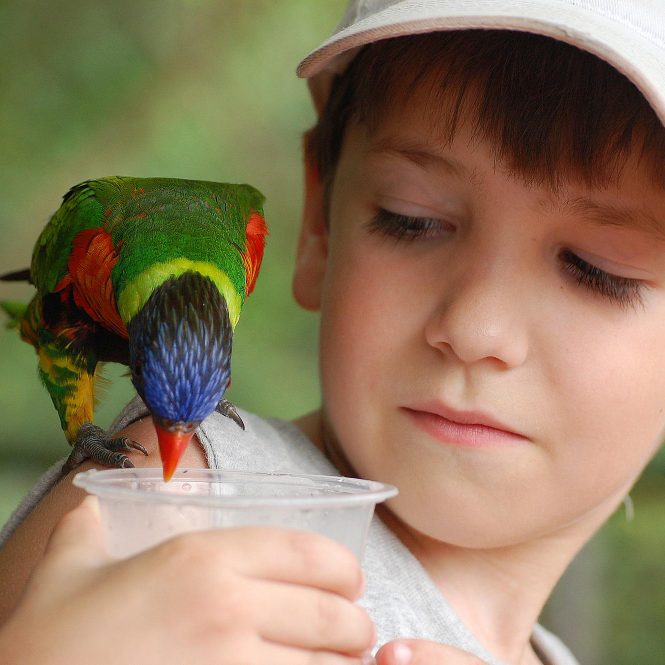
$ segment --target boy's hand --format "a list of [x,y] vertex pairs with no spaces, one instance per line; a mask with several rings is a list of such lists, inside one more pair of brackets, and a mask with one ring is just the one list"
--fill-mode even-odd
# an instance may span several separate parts
[[353,602],[362,593],[362,573],[356,558],[345,548],[317,534],[266,528],[244,528],[195,533],[184,535],[126,560],[111,560],[104,552],[95,501],[89,499],[65,516],[54,532],[42,562],[38,566],[16,611],[0,632],[0,650],[7,665],[112,665],[179,665],[190,662],[199,665],[286,664],[356,665],[373,644],[374,628],[365,611]]
[[465,651],[446,645],[430,641],[410,639],[411,640],[400,640],[389,642],[380,649],[376,656],[376,665],[486,665],[485,661]]

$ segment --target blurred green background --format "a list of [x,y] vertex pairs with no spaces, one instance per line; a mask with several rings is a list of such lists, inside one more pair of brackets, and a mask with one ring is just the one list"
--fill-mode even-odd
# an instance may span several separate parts
[[[316,317],[299,309],[289,294],[301,201],[300,133],[314,121],[305,84],[294,76],[295,63],[333,29],[345,4],[344,0],[116,0],[107,3],[84,0],[1,0],[0,7],[0,144],[2,152],[0,186],[1,216],[0,271],[27,267],[34,240],[69,186],[84,179],[109,174],[178,177],[252,183],[268,196],[266,211],[271,230],[261,278],[243,313],[234,342],[232,402],[261,414],[291,418],[317,406]],[[542,621],[568,641],[584,665],[653,665],[665,663],[665,459],[661,453],[634,490],[635,518],[629,522],[618,513],[580,555],[555,593]],[[35,353],[12,331],[0,330],[0,522],[4,522],[17,502],[43,470],[67,451],[51,401],[37,381]],[[133,391],[121,369],[110,368],[106,375],[113,380],[97,413],[100,424],[107,425]],[[29,299],[30,287],[4,284],[0,298]]]

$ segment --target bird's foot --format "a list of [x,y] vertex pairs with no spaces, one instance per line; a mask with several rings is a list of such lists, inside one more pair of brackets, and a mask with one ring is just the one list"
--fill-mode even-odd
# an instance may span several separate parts
[[242,420],[233,404],[225,399],[221,399],[216,408],[217,412],[231,419],[235,422],[244,430],[245,428],[244,422]]
[[64,475],[78,466],[85,460],[89,459],[102,465],[117,468],[135,467],[133,463],[123,451],[137,450],[148,456],[147,450],[140,444],[126,437],[113,437],[97,426],[89,422],[80,427],[72,452],[64,464],[62,471]]

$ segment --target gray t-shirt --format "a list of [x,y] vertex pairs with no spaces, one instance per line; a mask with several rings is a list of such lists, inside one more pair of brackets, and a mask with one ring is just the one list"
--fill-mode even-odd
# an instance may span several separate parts
[[[449,644],[473,653],[491,665],[504,665],[485,649],[460,619],[418,561],[377,516],[372,521],[363,560],[366,582],[365,594],[360,602],[368,611],[377,628],[377,647],[395,638],[421,638]],[[209,417],[201,426],[198,433],[210,468],[218,469],[338,475],[334,466],[293,424],[277,419],[266,419],[241,411],[246,428],[243,432],[234,422],[216,413]],[[577,661],[559,639],[537,624],[533,631],[532,644],[543,661],[548,665],[578,665]],[[18,508],[0,533],[0,547],[35,505],[49,490],[58,479],[60,462],[45,474]],[[147,413],[144,405],[137,399],[128,405],[111,427],[117,431]]]

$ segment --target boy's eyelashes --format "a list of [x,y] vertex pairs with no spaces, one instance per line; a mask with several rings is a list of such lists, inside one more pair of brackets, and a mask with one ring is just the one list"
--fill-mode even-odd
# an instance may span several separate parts
[[645,284],[640,280],[614,275],[604,271],[583,259],[568,249],[563,249],[559,254],[559,258],[565,270],[574,278],[578,285],[582,286],[599,295],[623,307],[631,306],[643,305],[642,294]]
[[367,221],[366,227],[370,233],[379,233],[400,240],[414,240],[425,237],[432,237],[452,231],[454,227],[442,219],[426,217],[415,217],[393,212],[380,207],[368,223]]
[[[633,307],[643,304],[642,295],[645,285],[641,280],[614,275],[603,270],[585,260],[569,249],[562,249],[557,256],[567,274],[571,275],[578,285],[623,307]],[[365,226],[370,233],[378,233],[395,239],[412,241],[422,238],[437,237],[454,231],[454,226],[442,219],[426,217],[414,217],[379,208]]]

